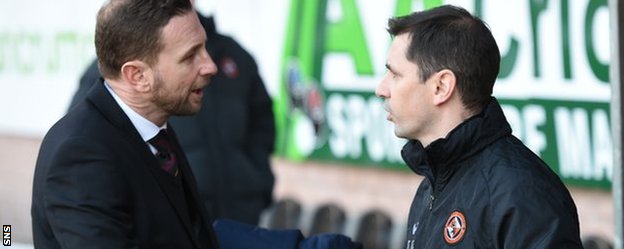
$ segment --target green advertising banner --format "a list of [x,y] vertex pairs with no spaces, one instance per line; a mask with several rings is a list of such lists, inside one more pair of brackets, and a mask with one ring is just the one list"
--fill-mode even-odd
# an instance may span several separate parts
[[610,188],[612,169],[612,142],[609,107],[610,94],[609,79],[608,9],[606,0],[561,1],[483,1],[402,0],[392,1],[321,0],[291,0],[281,75],[281,84],[275,107],[278,129],[278,154],[294,160],[318,160],[403,170],[407,169],[402,162],[400,151],[405,141],[394,137],[392,124],[386,121],[382,100],[374,95],[374,89],[385,72],[385,54],[391,40],[385,29],[387,18],[444,4],[460,5],[482,18],[490,25],[501,50],[501,71],[493,93],[500,101],[516,136],[541,157],[569,184],[590,187]]

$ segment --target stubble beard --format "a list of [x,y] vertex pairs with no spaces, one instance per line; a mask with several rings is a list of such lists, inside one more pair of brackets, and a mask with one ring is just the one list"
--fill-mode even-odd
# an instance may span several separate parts
[[182,96],[179,97],[165,89],[165,83],[162,77],[159,73],[156,73],[155,76],[153,102],[155,104],[170,115],[177,116],[188,116],[193,115],[199,112],[201,105],[199,107],[195,108],[189,100],[190,94],[182,97]]

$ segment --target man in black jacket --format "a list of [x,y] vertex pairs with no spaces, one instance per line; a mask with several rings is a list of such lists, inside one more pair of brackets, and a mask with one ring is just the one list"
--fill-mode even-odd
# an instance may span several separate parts
[[582,248],[579,235],[579,223],[576,207],[568,191],[555,173],[536,155],[511,134],[511,129],[497,100],[491,96],[494,83],[499,72],[500,56],[497,45],[490,31],[482,21],[461,8],[447,5],[389,20],[389,32],[394,38],[387,59],[387,72],[375,93],[384,99],[389,121],[394,123],[396,136],[409,139],[402,151],[403,159],[413,171],[424,177],[411,206],[408,222],[406,248],[566,248]]
[[[198,15],[207,35],[206,48],[219,69],[209,85],[204,89],[203,106],[196,116],[172,117],[170,123],[176,128],[178,137],[188,159],[197,182],[200,194],[208,210],[215,218],[227,218],[246,223],[256,225],[263,210],[271,204],[274,178],[270,165],[270,158],[274,145],[275,129],[272,102],[261,79],[254,59],[232,38],[217,33],[213,18],[208,18]],[[96,63],[94,61],[81,78],[79,87],[71,102],[70,109],[82,100],[100,76]]]

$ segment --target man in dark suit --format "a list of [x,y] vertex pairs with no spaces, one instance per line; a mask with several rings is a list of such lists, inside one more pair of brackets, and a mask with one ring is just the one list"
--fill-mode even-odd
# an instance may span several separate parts
[[110,0],[98,13],[95,40],[99,66],[104,78],[89,93],[86,98],[50,129],[43,140],[37,161],[33,185],[32,219],[34,244],[36,248],[190,248],[205,249],[218,247],[210,223],[212,219],[200,203],[193,175],[172,128],[166,123],[171,115],[190,115],[198,112],[201,106],[204,88],[217,69],[204,47],[206,36],[189,0]]
[[[196,178],[200,197],[214,218],[226,218],[254,225],[258,224],[263,210],[271,205],[274,179],[270,164],[270,155],[273,151],[275,139],[275,126],[271,100],[258,71],[256,63],[250,54],[246,51],[232,38],[218,33],[213,18],[199,15],[200,21],[206,32],[208,38],[206,48],[220,70],[211,80],[211,84],[204,89],[203,106],[198,114],[191,116],[182,116],[172,117],[169,122],[178,131],[177,135]],[[70,110],[84,100],[89,90],[101,76],[97,66],[97,61],[94,61],[80,78],[79,86],[70,104]]]

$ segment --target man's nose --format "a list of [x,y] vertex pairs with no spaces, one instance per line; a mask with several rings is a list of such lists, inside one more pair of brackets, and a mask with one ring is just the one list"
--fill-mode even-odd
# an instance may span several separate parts
[[382,98],[387,98],[389,97],[389,93],[386,86],[385,79],[382,79],[382,80],[377,86],[375,90],[375,95]]
[[200,67],[200,75],[207,75],[211,76],[216,74],[218,70],[217,66],[216,65],[209,54],[208,55],[207,50],[204,55],[204,59],[201,64]]

